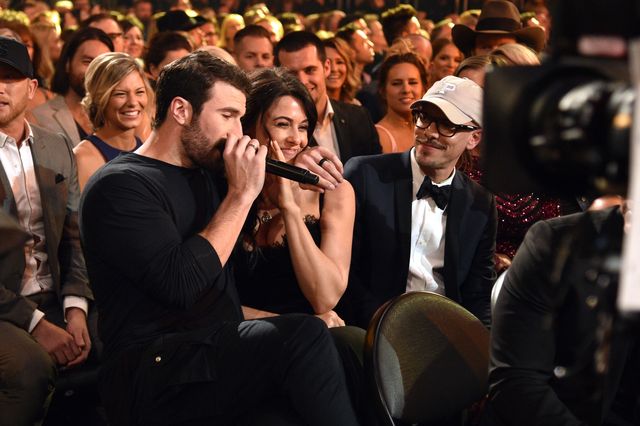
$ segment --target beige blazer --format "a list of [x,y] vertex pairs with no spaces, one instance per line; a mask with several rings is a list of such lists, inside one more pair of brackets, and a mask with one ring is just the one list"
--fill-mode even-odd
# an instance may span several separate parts
[[51,132],[64,134],[74,147],[81,141],[77,126],[72,115],[65,102],[64,97],[60,95],[56,95],[55,97],[32,110],[31,113],[37,124],[45,129],[50,130]]

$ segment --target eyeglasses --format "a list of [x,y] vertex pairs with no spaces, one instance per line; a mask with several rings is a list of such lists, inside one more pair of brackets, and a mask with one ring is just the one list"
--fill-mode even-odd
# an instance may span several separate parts
[[107,35],[111,40],[115,40],[119,38],[124,36],[124,33],[122,32],[113,32],[111,33],[107,33]]
[[415,125],[419,128],[425,130],[427,129],[434,123],[439,134],[444,137],[453,137],[457,132],[464,131],[470,131],[479,130],[481,127],[466,125],[457,125],[450,122],[436,119],[429,116],[424,111],[414,110],[413,109],[412,114]]

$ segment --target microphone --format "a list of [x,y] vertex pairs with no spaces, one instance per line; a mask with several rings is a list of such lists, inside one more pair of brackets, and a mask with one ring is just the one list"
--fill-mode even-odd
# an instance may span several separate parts
[[301,183],[317,185],[319,181],[319,176],[312,173],[306,169],[291,165],[287,163],[268,158],[266,160],[266,172],[272,174]]

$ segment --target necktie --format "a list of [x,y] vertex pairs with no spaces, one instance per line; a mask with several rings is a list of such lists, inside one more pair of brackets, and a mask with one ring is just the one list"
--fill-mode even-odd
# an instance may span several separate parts
[[433,199],[437,207],[444,211],[448,203],[450,195],[451,187],[450,185],[439,186],[433,185],[429,177],[425,176],[425,177],[416,195],[417,199],[422,199],[422,198],[431,196]]

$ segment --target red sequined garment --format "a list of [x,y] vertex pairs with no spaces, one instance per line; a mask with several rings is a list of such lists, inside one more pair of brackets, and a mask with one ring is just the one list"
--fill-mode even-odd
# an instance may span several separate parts
[[[498,222],[496,242],[496,254],[506,254],[512,260],[526,233],[531,226],[538,221],[553,218],[561,215],[561,205],[559,199],[540,194],[497,194],[495,198],[498,215]],[[482,171],[479,166],[478,157],[473,157],[470,165],[462,169],[470,178],[478,183],[482,184]]]

